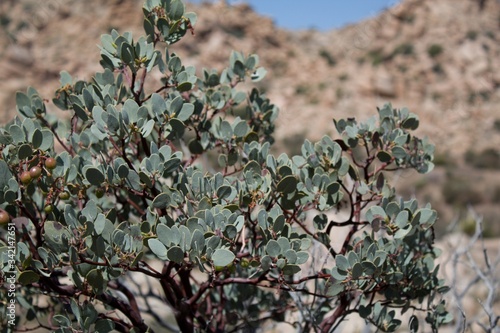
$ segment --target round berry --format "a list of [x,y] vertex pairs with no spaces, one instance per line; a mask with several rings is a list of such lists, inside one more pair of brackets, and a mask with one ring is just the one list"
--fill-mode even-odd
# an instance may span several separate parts
[[29,173],[32,179],[37,179],[41,176],[42,172],[42,169],[40,167],[36,166],[35,166],[30,169]]
[[57,165],[57,161],[54,158],[50,157],[45,160],[45,167],[50,170],[55,169]]
[[26,171],[23,171],[20,176],[20,179],[22,183],[26,185],[30,183],[32,179],[30,172]]
[[53,205],[49,204],[50,205],[46,205],[44,208],[44,212],[47,214],[50,214],[53,210]]
[[97,198],[101,198],[103,197],[105,192],[104,191],[102,188],[98,188],[97,190],[96,188],[95,194]]
[[66,191],[62,191],[64,192],[59,193],[59,195],[58,195],[61,200],[68,200],[70,197],[70,193]]
[[4,210],[0,210],[0,225],[7,224],[10,222],[10,218],[9,214],[5,211]]

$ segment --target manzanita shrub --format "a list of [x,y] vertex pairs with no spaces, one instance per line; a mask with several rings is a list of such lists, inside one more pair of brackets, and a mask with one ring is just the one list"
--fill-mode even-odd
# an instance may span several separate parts
[[[88,82],[74,80],[67,72],[61,72],[61,85],[51,102],[69,115],[61,118],[47,112],[45,101],[34,88],[16,94],[18,117],[0,130],[0,202],[2,283],[6,283],[5,273],[15,270],[16,327],[23,330],[36,327],[59,332],[162,332],[176,325],[181,332],[227,332],[258,328],[271,322],[287,322],[298,331],[330,332],[348,315],[355,313],[382,331],[396,331],[402,323],[402,313],[411,333],[424,326],[437,332],[438,326],[451,320],[441,296],[448,288],[438,279],[433,234],[436,212],[428,205],[422,207],[414,200],[404,201],[397,196],[387,177],[388,172],[410,168],[422,173],[432,170],[433,145],[410,134],[420,125],[417,116],[406,109],[398,110],[386,105],[364,124],[352,119],[334,121],[339,138],[324,137],[316,144],[305,140],[299,156],[273,155],[270,151],[278,108],[256,89],[239,91],[240,83],[261,80],[267,72],[258,66],[259,57],[231,52],[229,66],[221,72],[203,69],[199,78],[194,67],[184,65],[170,47],[184,36],[194,34],[196,14],[186,12],[181,0],[147,0],[143,8],[145,36],[136,39],[129,33],[112,32],[101,37],[102,70]],[[8,327],[7,306],[8,288],[1,288],[1,326]]]

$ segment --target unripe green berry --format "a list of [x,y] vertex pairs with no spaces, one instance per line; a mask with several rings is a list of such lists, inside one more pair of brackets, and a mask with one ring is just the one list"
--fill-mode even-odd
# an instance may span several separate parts
[[96,188],[95,194],[97,198],[101,198],[103,197],[105,192],[104,191],[103,189],[99,188],[97,190]]
[[69,192],[65,191],[62,192],[58,194],[60,195],[58,195],[61,200],[67,200],[71,197],[70,196]]
[[46,205],[44,208],[44,212],[47,214],[48,214],[52,213],[53,209],[53,205],[49,204],[50,205]]

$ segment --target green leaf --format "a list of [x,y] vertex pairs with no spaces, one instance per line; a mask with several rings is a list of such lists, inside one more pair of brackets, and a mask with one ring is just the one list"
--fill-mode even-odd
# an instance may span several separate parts
[[247,143],[259,141],[259,135],[255,132],[251,131],[253,132],[250,132],[245,136],[244,141]]
[[293,275],[301,271],[301,268],[297,265],[292,264],[288,264],[284,266],[282,270],[284,275]]
[[167,250],[164,244],[157,239],[155,238],[152,238],[148,239],[148,246],[151,250],[159,259],[164,260],[168,259],[167,254]]
[[72,326],[71,323],[71,321],[66,317],[62,315],[58,314],[54,316],[53,316],[52,320],[60,326],[66,328],[68,328]]
[[372,308],[369,304],[368,306],[360,305],[359,307],[359,311],[358,311],[361,318],[367,319],[369,315],[370,315],[372,311]]
[[107,333],[112,332],[115,328],[114,322],[112,320],[106,319],[100,319],[96,321],[94,328],[95,332],[100,333]]
[[52,148],[53,146],[54,141],[54,137],[51,131],[47,129],[43,129],[41,132],[43,137],[42,142],[39,147],[40,150],[46,151]]
[[279,237],[277,241],[281,248],[281,253],[285,253],[286,251],[290,249],[290,242],[288,238],[284,237]]
[[[81,120],[86,121],[88,120],[88,116],[86,111],[81,106],[77,104],[73,104],[73,109],[75,112],[76,116],[80,118]],[[56,101],[55,98],[54,101]]]
[[344,291],[345,289],[344,285],[340,283],[335,283],[331,285],[330,285],[327,290],[326,292],[326,296],[331,297],[337,296],[338,295]]
[[85,178],[88,180],[91,185],[99,186],[105,181],[105,177],[103,173],[98,169],[94,167],[91,167],[86,170],[85,174]]
[[202,154],[204,150],[202,145],[198,139],[194,138],[192,139],[191,139],[188,145],[189,149],[191,153],[197,155]]
[[33,271],[29,270],[30,271],[25,271],[21,272],[18,278],[19,283],[23,284],[21,285],[26,285],[34,283],[38,281],[39,279],[39,275]]
[[177,85],[177,90],[180,92],[184,92],[188,91],[192,89],[193,85],[191,82],[182,82]]
[[251,78],[253,82],[258,82],[262,80],[266,75],[267,74],[267,70],[265,68],[261,67],[252,73]]
[[38,129],[36,129],[33,131],[32,142],[34,148],[39,148],[41,145],[43,141],[43,136],[42,132]]
[[59,79],[61,86],[69,85],[72,85],[73,81],[73,80],[70,74],[66,71],[60,71],[60,81]]
[[174,21],[176,21],[182,18],[183,14],[184,16],[185,9],[183,1],[179,0],[173,0],[171,3],[171,5],[169,13],[169,17]]
[[363,268],[361,264],[361,263],[358,262],[353,265],[351,273],[353,279],[358,279],[362,276],[363,272]]
[[171,198],[169,194],[167,193],[161,193],[155,197],[152,204],[154,208],[163,209],[164,209],[170,204],[171,200]]
[[399,146],[394,146],[391,151],[393,156],[397,159],[404,159],[407,155],[407,153],[405,149]]
[[126,178],[129,174],[129,167],[125,164],[121,164],[118,168],[117,173],[118,175],[121,179]]
[[18,144],[26,141],[26,137],[24,131],[18,125],[14,124],[8,128],[8,132],[9,132],[15,144]]
[[337,194],[340,190],[340,184],[338,182],[334,182],[330,184],[329,184],[326,189],[329,195],[333,196],[333,195]]
[[30,145],[28,144],[24,144],[19,147],[18,154],[19,159],[23,159],[31,157],[33,151]]
[[239,138],[241,138],[245,136],[248,132],[249,131],[249,127],[246,121],[241,121],[237,123],[234,128],[234,135]]
[[168,259],[175,262],[181,265],[184,259],[184,252],[180,247],[176,246],[173,246],[175,247],[171,247],[167,252],[167,255]]
[[370,261],[363,261],[362,264],[364,271],[367,275],[371,275],[374,274],[377,268],[374,263],[373,263]]
[[409,224],[406,227],[402,228],[401,228],[394,234],[394,238],[397,239],[401,239],[408,235],[412,230],[412,226],[413,225]]
[[252,70],[256,67],[259,62],[259,58],[258,55],[254,54],[248,57],[245,62],[245,67],[250,70]]
[[386,151],[382,150],[378,152],[376,156],[381,162],[386,163],[390,163],[392,160],[392,155]]
[[261,259],[261,266],[264,271],[266,271],[270,269],[271,268],[272,260],[270,256],[266,255],[264,255]]
[[298,181],[296,177],[292,175],[290,175],[285,177],[278,183],[277,187],[277,191],[284,194],[293,193],[297,188]]
[[234,199],[233,195],[231,194],[235,193],[235,190],[230,186],[222,186],[217,189],[217,196],[220,200],[222,199],[226,199],[230,200]]
[[237,104],[235,105],[242,103],[244,101],[245,101],[247,95],[244,92],[240,91],[239,91],[234,93],[232,99],[234,104]]
[[341,270],[346,271],[349,269],[350,265],[347,258],[343,255],[337,255],[335,258],[336,263],[336,267]]
[[230,124],[226,121],[222,121],[221,125],[220,126],[220,134],[221,138],[227,141],[231,140],[231,139],[233,135],[233,130]]
[[194,111],[194,105],[190,103],[184,103],[182,106],[181,110],[179,112],[176,116],[176,118],[184,122],[188,120],[190,118]]
[[409,324],[408,325],[411,333],[417,333],[419,329],[419,321],[417,316],[413,315],[412,315],[409,320]]
[[284,256],[287,260],[287,263],[291,264],[295,264],[297,261],[298,256],[297,255],[296,251],[292,249],[287,249],[289,250],[284,251]]
[[102,294],[104,291],[105,286],[103,276],[101,271],[97,269],[93,269],[89,271],[89,272],[86,276],[86,278],[94,293],[97,294]]
[[235,258],[235,257],[234,253],[226,249],[218,249],[212,254],[212,258],[214,266],[219,267],[225,267],[232,263]]
[[296,264],[301,265],[299,264],[304,264],[309,258],[309,253],[305,251],[300,251],[296,253],[297,257]]
[[276,257],[280,255],[281,253],[281,248],[280,244],[276,241],[275,240],[271,240],[267,243],[266,248],[266,252],[272,257]]
[[399,212],[394,222],[397,227],[402,228],[406,226],[408,222],[409,216],[409,214],[407,210],[402,210],[404,211]]
[[245,76],[246,70],[245,66],[240,60],[236,60],[234,63],[233,68],[234,73],[242,78]]
[[211,73],[208,77],[207,82],[206,82],[209,87],[214,87],[218,85],[219,85],[220,81],[219,75],[216,73]]
[[366,219],[371,223],[374,219],[379,218],[384,219],[387,217],[386,213],[382,207],[378,206],[371,206],[366,213]]
[[275,219],[273,226],[273,230],[277,233],[280,233],[283,229],[285,225],[286,222],[284,217],[282,214]]
[[171,58],[170,59],[168,62],[168,67],[170,71],[175,73],[180,71],[182,67],[182,63],[179,57],[175,56]]
[[143,125],[141,129],[141,133],[143,137],[148,137],[152,132],[154,128],[155,122],[155,120],[151,119],[150,119]]
[[419,127],[419,120],[417,116],[416,115],[412,115],[405,119],[401,124],[404,129],[415,130]]
[[171,229],[167,226],[163,224],[159,224],[156,229],[157,236],[160,241],[166,246],[170,246],[171,242],[170,237]]
[[244,173],[251,172],[255,174],[260,175],[262,171],[260,164],[255,161],[252,160],[247,163],[244,168]]
[[19,112],[24,116],[30,118],[35,116],[35,115],[31,109],[31,99],[25,94],[21,92],[17,92],[16,95],[16,104]]

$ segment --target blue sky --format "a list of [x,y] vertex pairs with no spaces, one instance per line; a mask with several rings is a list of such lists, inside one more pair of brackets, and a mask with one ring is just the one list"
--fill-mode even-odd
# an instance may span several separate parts
[[[247,0],[247,2],[259,13],[273,18],[276,24],[280,27],[290,29],[303,29],[314,28],[320,30],[326,30],[334,28],[338,28],[350,23],[354,23],[377,14],[384,9],[392,6],[398,3],[398,0]],[[240,0],[228,0],[229,4],[240,2]],[[193,2],[198,2],[201,0],[196,0]]]

